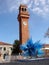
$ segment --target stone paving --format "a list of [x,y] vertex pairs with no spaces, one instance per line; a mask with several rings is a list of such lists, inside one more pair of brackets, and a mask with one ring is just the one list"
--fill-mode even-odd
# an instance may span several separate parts
[[39,60],[35,60],[27,61],[29,60],[25,61],[15,61],[8,63],[0,63],[0,65],[49,65],[49,59],[40,59],[42,60],[37,59]]

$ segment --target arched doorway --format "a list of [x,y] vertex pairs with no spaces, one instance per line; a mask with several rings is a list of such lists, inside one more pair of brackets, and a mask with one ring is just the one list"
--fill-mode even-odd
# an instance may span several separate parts
[[6,53],[3,55],[3,59],[7,61],[9,60],[9,55],[10,54]]

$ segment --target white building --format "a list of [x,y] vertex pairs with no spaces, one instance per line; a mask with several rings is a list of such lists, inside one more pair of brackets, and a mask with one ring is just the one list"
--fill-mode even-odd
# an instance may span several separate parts
[[0,62],[3,62],[9,60],[12,52],[13,45],[12,44],[4,43],[5,42],[0,42]]

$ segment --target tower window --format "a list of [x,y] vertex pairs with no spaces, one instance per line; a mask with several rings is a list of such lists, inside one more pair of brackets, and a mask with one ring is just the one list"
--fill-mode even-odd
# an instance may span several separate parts
[[26,7],[24,10],[26,11]]
[[22,8],[22,11],[26,11],[26,8]]
[[22,8],[22,11],[24,11],[24,8]]

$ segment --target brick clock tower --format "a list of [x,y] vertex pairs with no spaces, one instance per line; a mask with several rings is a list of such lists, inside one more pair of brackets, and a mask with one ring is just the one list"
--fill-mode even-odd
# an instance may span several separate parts
[[29,33],[28,24],[29,14],[27,10],[27,6],[25,5],[20,5],[19,10],[18,18],[19,24],[19,34],[20,38],[19,36],[20,40],[20,44],[24,44],[29,38]]

